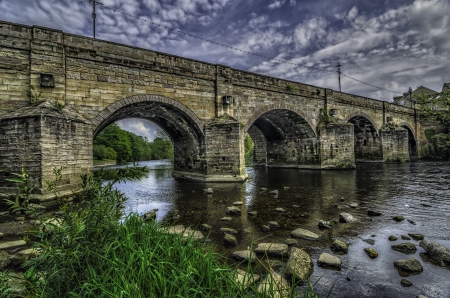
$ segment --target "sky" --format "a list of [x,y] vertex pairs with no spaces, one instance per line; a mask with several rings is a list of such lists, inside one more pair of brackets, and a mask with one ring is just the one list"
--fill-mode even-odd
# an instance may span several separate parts
[[[340,62],[342,73],[353,78],[384,89],[399,92],[394,93],[366,85],[343,76],[341,80],[342,91],[381,100],[392,101],[392,97],[422,85],[440,92],[443,84],[450,82],[450,0],[240,0],[99,0],[104,6],[97,6],[96,33],[97,38],[159,51],[208,62],[228,65],[234,68],[338,90],[336,66]],[[71,0],[0,0],[0,19],[17,23],[55,28],[74,34],[92,36],[92,4]],[[141,132],[152,139],[153,125],[135,119],[124,119],[118,125]],[[177,32],[177,30],[232,47],[261,55],[265,58],[234,50]],[[160,27],[123,14],[118,11],[165,26]],[[301,65],[328,71],[312,70]],[[280,60],[296,64],[281,63]]]

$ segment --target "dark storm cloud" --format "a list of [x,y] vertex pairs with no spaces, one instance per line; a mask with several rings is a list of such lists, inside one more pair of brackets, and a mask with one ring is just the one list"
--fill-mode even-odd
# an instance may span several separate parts
[[[326,69],[334,70],[338,60],[343,66],[342,71],[346,74],[380,87],[401,92],[421,84],[439,91],[444,82],[450,81],[450,55],[449,22],[450,8],[448,0],[402,0],[370,1],[345,0],[339,1],[269,0],[101,0],[104,5],[175,29],[179,29],[215,41],[269,57]],[[324,72],[310,71],[304,68],[276,62],[235,51],[180,34],[168,29],[152,26],[139,20],[99,7],[97,13],[97,37],[104,39],[175,54],[213,63],[227,64],[233,67],[302,82],[337,89],[336,75]],[[74,34],[91,35],[91,4],[65,0],[0,0],[1,18],[13,22],[57,28]],[[343,78],[343,91],[390,101],[395,94],[377,89]]]

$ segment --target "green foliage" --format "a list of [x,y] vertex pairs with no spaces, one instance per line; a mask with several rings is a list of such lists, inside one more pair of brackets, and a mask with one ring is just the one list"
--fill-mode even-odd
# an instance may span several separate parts
[[29,100],[30,103],[35,104],[33,103],[38,103],[42,101],[41,97],[42,93],[42,91],[37,92],[35,86],[30,84],[28,84],[30,88],[30,89],[27,93]]
[[296,89],[294,87],[291,83],[287,83],[286,86],[286,91],[291,92],[292,92]]
[[113,148],[104,146],[105,145],[100,145],[94,144],[93,147],[93,155],[94,159],[101,160],[107,159],[112,160],[116,160],[117,158],[117,154],[115,150]]
[[152,159],[158,160],[159,159],[169,159],[173,161],[174,149],[173,145],[167,134],[163,131],[162,130],[158,130],[156,134],[156,138],[154,140],[151,144],[152,155]]
[[117,124],[113,123],[105,128],[102,132],[98,134],[94,141],[94,145],[101,145],[112,148],[117,154],[117,161],[120,163],[126,162],[132,160],[132,155],[131,142],[129,138],[128,133],[120,128]]
[[319,124],[317,125],[317,129],[319,132],[322,128],[326,128],[330,126],[331,124],[336,123],[336,119],[331,116],[327,110],[323,109],[321,109],[319,121]]
[[437,150],[437,154],[441,157],[446,158],[450,157],[450,89],[449,91],[443,92],[436,96],[428,96],[424,94],[414,97],[420,105],[420,113],[422,116],[434,118],[438,121],[444,126],[445,130],[444,132],[436,134],[434,130],[430,129],[426,130],[425,134],[428,140],[434,145]]
[[17,178],[6,179],[7,181],[16,183],[17,184],[16,188],[18,189],[18,193],[15,200],[4,199],[10,207],[9,208],[12,213],[18,212],[22,214],[26,214],[28,215],[32,214],[36,212],[35,208],[30,205],[30,201],[34,198],[32,194],[36,186],[31,184],[30,180],[25,168],[23,166],[20,173],[13,173]]
[[62,103],[56,100],[53,103],[52,101],[53,106],[59,110],[61,111],[66,105],[66,102]]
[[247,166],[251,166],[253,163],[253,156],[254,144],[251,138],[247,133],[244,140],[245,156],[245,165]]

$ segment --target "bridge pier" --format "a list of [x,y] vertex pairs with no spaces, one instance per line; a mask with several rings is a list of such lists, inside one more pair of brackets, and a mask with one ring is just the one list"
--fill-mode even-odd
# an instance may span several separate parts
[[382,147],[383,161],[388,162],[402,162],[410,160],[409,153],[409,145],[408,132],[406,129],[390,124],[388,124],[383,126],[380,130],[380,136]]

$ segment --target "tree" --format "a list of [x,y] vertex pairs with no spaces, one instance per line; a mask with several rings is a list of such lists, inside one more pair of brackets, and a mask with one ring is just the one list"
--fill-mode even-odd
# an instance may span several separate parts
[[450,155],[450,90],[438,94],[437,96],[428,96],[424,94],[415,97],[420,105],[420,115],[427,117],[431,117],[437,120],[444,127],[444,131],[440,133],[436,133],[432,130],[425,131],[426,136],[430,141],[436,145],[438,155],[444,158],[448,158]]
[[253,156],[254,144],[251,138],[247,133],[244,140],[245,156],[245,163],[247,166],[251,166],[253,163]]
[[117,154],[117,161],[120,163],[130,161],[133,153],[131,147],[131,142],[127,132],[121,129],[117,124],[113,123],[105,128],[103,131],[98,134],[94,141],[94,145],[103,145],[106,147],[111,147]]

